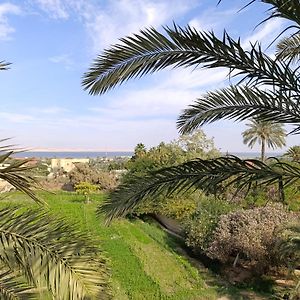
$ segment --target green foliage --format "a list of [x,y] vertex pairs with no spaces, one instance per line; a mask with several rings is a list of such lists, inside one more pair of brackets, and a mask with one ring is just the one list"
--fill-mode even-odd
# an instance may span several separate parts
[[162,142],[157,146],[147,150],[143,144],[137,144],[134,155],[127,165],[128,173],[125,178],[125,181],[130,180],[133,175],[138,176],[144,175],[149,171],[157,170],[161,168],[179,164],[194,158],[200,158],[205,159],[220,156],[220,152],[215,148],[213,139],[208,138],[202,130],[198,130],[191,134],[181,135],[178,139],[166,144],[167,143]]
[[111,160],[112,159],[103,159],[102,157],[98,157],[96,158],[90,159],[89,164],[90,167],[95,170],[102,172],[108,172],[116,170],[124,170],[126,166],[126,164],[129,159],[128,157],[115,157]]
[[86,182],[99,187],[99,189],[106,190],[113,190],[117,185],[117,181],[116,177],[112,174],[111,173],[98,170],[87,164],[82,163],[78,163],[75,168],[69,173],[69,177],[71,182],[74,186],[82,182]]
[[172,197],[167,198],[163,196],[158,197],[154,199],[147,201],[138,206],[133,212],[138,215],[149,214],[160,214],[174,219],[181,222],[188,220],[194,215],[197,209],[199,201],[200,201],[200,197],[206,197],[202,193],[199,192],[188,195],[175,195]]
[[[205,282],[211,280],[207,272],[202,274],[202,267],[199,271],[183,256],[173,251],[178,245],[177,241],[162,230],[155,224],[148,224],[138,220],[133,221],[123,220],[113,222],[109,227],[104,226],[102,218],[97,218],[94,212],[98,204],[106,198],[106,194],[102,193],[92,194],[94,201],[89,205],[85,205],[81,200],[81,196],[74,193],[60,192],[55,194],[43,193],[39,194],[46,200],[53,215],[63,218],[67,224],[76,222],[81,233],[89,233],[97,243],[97,248],[101,248],[100,257],[103,250],[107,258],[110,271],[110,283],[113,299],[120,300],[162,299],[167,300],[193,300],[198,298],[212,300],[218,299],[219,289],[222,289],[222,293],[226,293],[227,289],[221,285],[208,286]],[[20,203],[20,194],[10,193],[5,201],[0,202],[0,207],[10,202]],[[103,299],[101,296],[94,299]]]
[[218,259],[223,262],[231,262],[237,257],[251,262],[256,271],[262,271],[271,266],[284,265],[275,249],[275,245],[277,241],[276,230],[278,226],[282,226],[296,217],[292,214],[287,212],[281,204],[274,204],[247,210],[240,210],[221,216],[219,223],[215,231],[212,242],[207,250],[208,255],[212,258]]
[[[214,122],[221,119],[230,119],[241,121],[253,118],[260,121],[281,123],[294,125],[294,134],[300,131],[299,93],[300,93],[299,69],[290,63],[273,58],[263,52],[259,43],[254,43],[244,49],[240,39],[235,40],[225,30],[222,37],[218,38],[213,32],[200,32],[188,26],[184,28],[174,25],[173,28],[164,28],[164,33],[152,28],[143,30],[138,34],[121,39],[121,43],[115,45],[98,56],[89,71],[84,75],[83,86],[92,94],[102,94],[127,80],[158,71],[168,67],[228,68],[230,76],[237,76],[239,80],[236,84],[204,95],[182,113],[178,120],[178,127],[181,133],[189,133],[205,124]],[[221,185],[237,184],[241,187],[250,187],[255,181],[268,185],[277,182],[279,186],[281,201],[284,197],[283,190],[283,184],[291,184],[299,180],[299,167],[289,165],[280,162],[270,165],[262,165],[257,161],[241,161],[236,158],[228,157],[205,162],[200,161],[180,164],[176,167],[165,169],[140,180],[132,180],[133,184],[129,187],[128,182],[113,195],[114,201],[109,202],[104,205],[102,210],[108,212],[108,218],[125,214],[133,208],[140,201],[154,197],[165,191],[169,193],[181,190],[197,189],[204,185],[204,189],[216,192]],[[294,0],[285,1],[277,0],[262,0],[261,2],[271,4],[270,10],[270,18],[281,17],[294,22],[292,27],[299,29],[299,2]],[[151,168],[144,164],[146,170]]]
[[300,146],[293,146],[288,149],[288,150],[284,155],[284,156],[289,158],[294,162],[300,162]]
[[89,201],[90,194],[95,193],[98,189],[99,191],[99,187],[88,182],[80,182],[74,186],[76,193],[84,195],[85,198],[88,203]]
[[[4,271],[1,275],[1,288],[3,295],[7,295],[9,289],[12,296],[14,293],[18,300],[18,293],[28,287],[28,288],[35,287],[30,291],[37,296],[41,290],[49,289],[50,294],[55,298],[66,299],[81,299],[92,296],[101,297],[106,297],[107,275],[104,260],[100,255],[92,240],[86,235],[81,233],[73,227],[65,223],[62,219],[58,218],[54,219],[49,213],[45,213],[42,209],[35,209],[23,210],[25,208],[9,207],[0,209],[0,230],[1,238],[0,243],[1,263]],[[20,285],[15,283],[19,281]],[[12,270],[16,272],[9,272]]]
[[248,192],[251,187],[259,185],[264,186],[269,186],[280,182],[279,189],[280,193],[277,199],[283,200],[282,190],[285,185],[299,184],[300,174],[300,167],[293,167],[289,164],[273,160],[269,165],[257,160],[242,160],[237,157],[231,156],[208,160],[199,159],[187,162],[178,166],[171,167],[152,172],[146,176],[134,178],[131,182],[126,182],[117,188],[108,200],[99,208],[99,212],[106,213],[108,221],[115,217],[123,216],[130,212],[132,212],[137,205],[145,201],[164,195],[168,197],[176,193],[180,193],[191,192],[200,189],[210,193],[216,193],[224,190],[225,186],[235,185],[238,190],[244,189]]
[[236,205],[231,204],[224,200],[213,197],[202,197],[200,201],[198,202],[198,206],[192,217],[188,220],[184,222],[186,235],[186,244],[193,249],[194,252],[201,252],[206,251],[212,240],[214,231],[218,224],[221,215],[229,213],[235,209]]

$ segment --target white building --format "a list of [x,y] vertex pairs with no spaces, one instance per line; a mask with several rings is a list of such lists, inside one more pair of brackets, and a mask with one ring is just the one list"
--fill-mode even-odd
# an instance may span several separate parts
[[78,159],[69,158],[66,158],[62,159],[51,159],[51,169],[53,170],[58,169],[62,169],[67,172],[69,172],[75,168],[75,164],[78,163],[89,163],[89,159],[84,158]]

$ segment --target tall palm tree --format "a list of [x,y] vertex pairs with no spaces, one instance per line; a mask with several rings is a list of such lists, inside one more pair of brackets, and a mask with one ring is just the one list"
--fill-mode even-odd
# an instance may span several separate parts
[[278,147],[281,148],[285,146],[285,142],[286,132],[281,124],[270,121],[259,121],[252,119],[249,124],[245,124],[250,128],[246,130],[242,133],[243,137],[243,143],[248,145],[251,149],[258,142],[261,146],[261,160],[265,162],[265,150],[266,146],[270,148],[274,149]]
[[[225,31],[222,37],[218,38],[213,32],[200,32],[190,27],[182,28],[175,25],[172,29],[165,26],[162,33],[153,28],[146,29],[137,34],[121,39],[121,43],[112,46],[97,57],[88,72],[84,74],[83,87],[93,95],[102,94],[130,79],[143,76],[170,67],[216,68],[221,67],[228,68],[230,77],[236,77],[238,82],[227,87],[203,95],[185,110],[179,117],[177,123],[180,133],[188,133],[205,124],[210,123],[223,119],[231,119],[239,122],[254,117],[260,121],[271,121],[294,126],[292,133],[300,133],[300,76],[299,69],[288,61],[269,56],[263,52],[259,43],[251,44],[250,48],[244,49],[241,44],[240,39],[236,40]],[[109,218],[124,215],[149,196],[154,196],[163,191],[170,193],[179,190],[183,191],[199,187],[211,191],[222,187],[224,181],[235,184],[239,187],[249,187],[253,183],[267,184],[279,182],[280,186],[300,180],[300,168],[276,161],[268,165],[256,160],[248,161],[241,160],[236,157],[226,157],[207,161],[196,160],[150,174],[147,179],[139,178],[133,183],[121,186],[101,208]],[[270,15],[267,19],[280,17],[292,22],[292,26],[288,26],[300,33],[300,7],[299,0],[251,0],[270,4]]]
[[[103,256],[97,248],[91,238],[65,223],[61,218],[54,217],[49,213],[42,200],[36,196],[35,190],[38,186],[36,181],[30,174],[32,167],[28,166],[29,159],[18,161],[11,159],[15,152],[10,145],[0,146],[0,164],[5,165],[9,159],[9,165],[0,169],[0,179],[6,181],[19,190],[25,193],[38,203],[40,207],[36,209],[25,210],[24,207],[11,206],[4,208],[0,208],[0,299],[50,299],[89,299],[94,296],[98,299],[106,299],[107,293],[107,273]],[[6,70],[9,64],[0,61],[0,70]],[[0,142],[7,142],[6,138]]]

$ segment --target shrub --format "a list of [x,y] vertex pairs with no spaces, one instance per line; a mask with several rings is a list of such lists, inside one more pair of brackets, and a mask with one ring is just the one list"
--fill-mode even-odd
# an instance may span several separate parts
[[278,203],[262,207],[245,210],[239,210],[220,217],[219,223],[215,231],[212,242],[207,250],[207,254],[212,258],[217,259],[224,263],[230,261],[235,257],[239,257],[252,263],[253,267],[258,271],[264,270],[268,265],[272,266],[276,266],[280,264],[279,256],[275,249],[276,239],[276,234],[275,229],[279,226],[281,226],[293,219],[294,215],[286,211],[282,205]]
[[69,177],[70,181],[73,185],[75,188],[75,185],[80,183],[83,182],[87,182],[91,184],[96,185],[100,188],[99,189],[110,191],[114,189],[117,185],[117,181],[116,176],[108,172],[100,171],[95,169],[89,165],[87,164],[82,163],[78,163],[77,165],[76,163],[76,168],[69,173]]
[[199,191],[191,194],[181,195],[175,195],[170,198],[166,198],[166,197],[162,195],[154,200],[144,202],[135,209],[135,213],[138,215],[153,213],[157,214],[161,214],[168,217],[175,219],[180,222],[184,222],[191,219],[196,212],[198,206],[202,199],[206,199],[206,196],[201,192]]
[[76,184],[74,188],[75,188],[76,193],[84,195],[85,199],[87,203],[89,202],[90,198],[89,198],[91,193],[96,192],[98,190],[98,186],[91,184],[88,182],[81,182],[77,184]]
[[201,252],[206,250],[212,239],[213,233],[218,223],[220,216],[233,210],[235,206],[223,200],[205,196],[201,200],[198,204],[197,209],[192,218],[185,222],[186,244],[193,249],[194,252]]

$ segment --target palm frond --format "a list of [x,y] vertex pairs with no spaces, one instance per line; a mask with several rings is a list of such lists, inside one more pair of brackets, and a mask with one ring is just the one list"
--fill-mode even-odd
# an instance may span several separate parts
[[252,45],[249,51],[244,50],[241,45],[240,40],[236,41],[225,32],[222,39],[217,38],[214,33],[199,32],[191,27],[181,28],[174,25],[174,29],[166,27],[164,35],[153,28],[144,29],[138,34],[121,39],[121,43],[115,45],[97,57],[87,73],[84,74],[82,84],[85,90],[88,90],[91,95],[102,94],[130,79],[144,76],[144,75],[158,71],[170,66],[175,68],[180,67],[195,67],[212,68],[223,67],[228,68],[231,75],[233,70],[237,71],[233,76],[240,76],[242,81],[258,84],[270,85],[280,87],[284,85],[292,91],[300,91],[299,78],[295,75],[295,71],[289,68],[289,66],[283,62],[274,60],[262,52],[259,45]]
[[25,299],[23,300],[30,299],[37,299],[37,295],[36,291],[33,286],[29,286],[25,284],[23,279],[18,272],[14,272],[8,269],[3,265],[0,264],[0,295],[1,299],[8,300]]
[[[272,18],[279,18],[277,17],[283,18],[296,23],[300,25],[300,12],[299,1],[297,0],[250,0],[241,10],[247,7],[255,2],[260,2],[268,4],[270,4],[272,7],[268,9],[270,16],[266,19],[261,22],[262,23],[263,23]],[[219,0],[218,4],[223,1]]]
[[184,110],[182,114],[178,117],[177,126],[181,133],[189,133],[205,124],[214,122],[223,119],[232,119],[236,121],[241,121],[255,117],[255,119],[262,121],[271,121],[279,123],[292,124],[297,124],[295,133],[299,131],[300,115],[300,108],[289,94],[279,91],[263,91],[255,87],[239,86],[230,86],[230,87],[207,93],[188,108]]
[[98,213],[105,213],[108,221],[113,218],[123,216],[132,211],[138,204],[147,199],[156,197],[162,194],[169,196],[174,193],[193,191],[199,189],[212,193],[215,193],[227,186],[235,185],[237,189],[249,189],[253,183],[257,184],[266,185],[281,182],[283,186],[294,183],[300,179],[300,168],[276,161],[269,165],[257,160],[242,160],[234,156],[229,157],[221,157],[216,159],[208,160],[197,159],[177,166],[166,168],[153,172],[142,178],[137,177],[131,182],[120,186],[111,196],[106,202],[99,207]]
[[[9,183],[17,189],[23,192],[37,202],[41,204],[45,204],[45,202],[35,195],[34,189],[38,187],[38,183],[34,177],[30,175],[30,171],[35,167],[29,165],[30,159],[24,159],[18,160],[12,159],[14,154],[21,150],[14,150],[15,146],[6,144],[0,146],[0,164],[5,166],[0,168],[0,180],[3,180]],[[1,139],[0,143],[6,142],[10,139]]]
[[299,61],[300,57],[300,33],[292,35],[293,36],[283,38],[277,45],[277,51],[276,55],[278,59],[285,60],[293,62],[295,62]]
[[0,70],[7,70],[11,64],[11,63],[6,62],[4,61],[0,61]]
[[35,286],[40,287],[46,286],[51,292],[55,299],[83,299],[87,296],[94,296],[105,300],[107,282],[106,271],[104,260],[99,253],[90,238],[67,225],[61,220],[55,220],[40,209],[24,211],[15,207],[0,209],[0,260],[12,270],[19,270],[27,279],[29,283]]
[[264,3],[272,5],[273,6],[269,9],[270,15],[268,19],[273,18],[283,18],[296,23],[299,30],[300,28],[300,9],[299,0],[256,0]]

